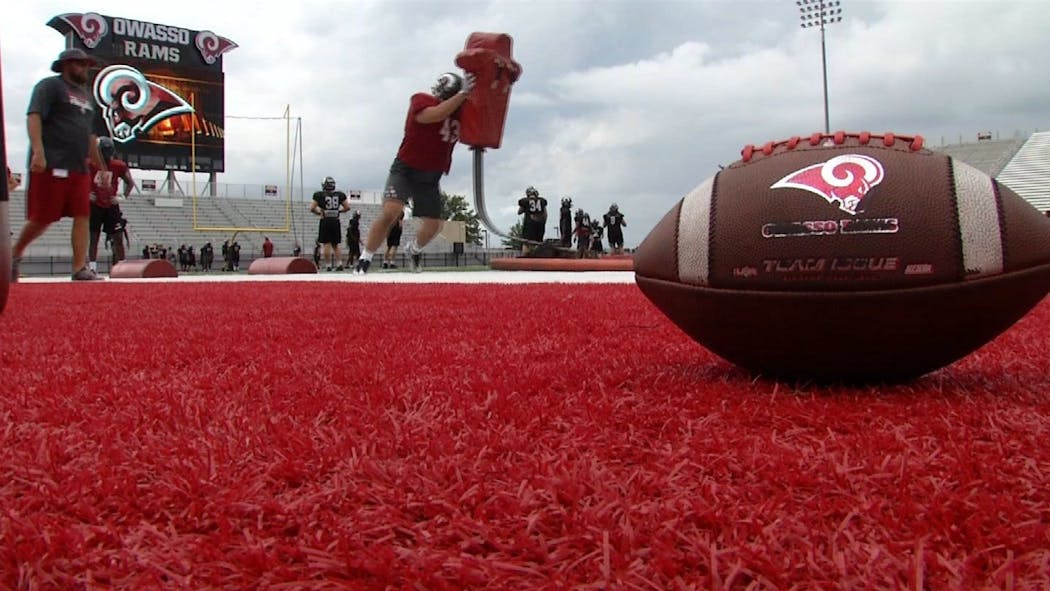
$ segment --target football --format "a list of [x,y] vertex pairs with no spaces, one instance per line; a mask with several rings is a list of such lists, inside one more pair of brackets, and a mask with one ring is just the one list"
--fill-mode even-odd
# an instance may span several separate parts
[[912,379],[952,363],[992,340],[1031,310],[1050,290],[1050,220],[1007,187],[962,161],[925,148],[921,136],[836,132],[744,147],[741,158],[706,180],[675,204],[638,247],[634,259],[635,280],[647,298],[689,336],[724,359],[765,377],[823,382],[897,382]]

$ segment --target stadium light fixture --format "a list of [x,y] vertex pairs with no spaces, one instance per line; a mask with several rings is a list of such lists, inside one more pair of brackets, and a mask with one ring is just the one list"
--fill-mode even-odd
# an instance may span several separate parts
[[839,0],[795,0],[800,12],[800,28],[819,28],[821,39],[822,65],[823,71],[823,88],[825,133],[830,133],[828,97],[826,47],[825,38],[825,26],[842,21],[843,9]]

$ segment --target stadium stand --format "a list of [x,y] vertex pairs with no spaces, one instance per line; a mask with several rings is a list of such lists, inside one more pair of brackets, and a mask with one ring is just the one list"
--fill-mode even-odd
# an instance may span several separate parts
[[[129,257],[140,257],[143,246],[158,244],[177,249],[181,245],[192,245],[197,250],[208,241],[213,244],[218,259],[221,244],[233,236],[233,231],[195,231],[192,201],[189,197],[168,197],[134,193],[121,206],[128,223],[131,245],[128,249]],[[237,227],[282,228],[286,226],[287,203],[270,199],[197,197],[197,227]],[[301,243],[304,256],[311,257],[316,237],[317,218],[309,213],[309,204],[294,201],[291,205],[291,230],[287,232],[240,232],[235,239],[242,245],[242,259],[250,260],[260,255],[264,236],[268,236],[275,245],[275,254],[287,256],[292,254],[296,241]],[[47,232],[27,249],[26,258],[69,257],[71,252],[70,241],[71,219],[64,219],[50,227]],[[11,194],[10,209],[11,231],[17,234],[25,217],[25,199],[23,190]],[[353,203],[350,208],[360,210],[363,215],[360,225],[363,235],[381,212],[381,206],[373,203]],[[427,247],[427,252],[450,252],[453,246],[439,236]],[[402,238],[402,245],[408,245],[415,237],[415,225],[409,220]],[[109,257],[100,247],[99,261]],[[344,232],[348,218],[347,213],[342,219]]]
[[965,143],[931,148],[964,162],[972,166],[994,178],[998,175],[1018,151],[1025,142],[1024,137],[1004,140],[989,140],[970,143]]
[[1006,140],[988,140],[932,148],[965,162],[994,177],[1041,211],[1050,211],[1050,132],[1037,132],[1030,135]]
[[1050,132],[1033,133],[998,175],[998,180],[1008,186],[1038,209],[1042,211],[1050,211]]

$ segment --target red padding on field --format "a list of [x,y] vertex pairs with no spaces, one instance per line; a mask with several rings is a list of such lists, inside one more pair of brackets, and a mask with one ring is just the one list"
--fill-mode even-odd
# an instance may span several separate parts
[[169,261],[158,259],[144,259],[142,260],[130,260],[117,263],[110,271],[109,276],[113,279],[148,278],[155,278],[178,277],[177,269]]
[[540,258],[519,257],[521,258],[502,258],[491,260],[490,268],[497,270],[518,271],[633,271],[633,258],[626,257],[587,259]]
[[300,257],[272,257],[268,258],[255,259],[251,264],[248,270],[249,274],[260,275],[301,274],[313,274],[317,273],[317,268],[313,262],[308,259]]
[[460,138],[461,143],[478,147],[500,148],[508,108],[511,85],[521,76],[521,66],[512,59],[512,39],[508,34],[474,32],[467,39],[464,50],[457,55],[455,64],[476,76],[476,85],[469,99],[462,107]]

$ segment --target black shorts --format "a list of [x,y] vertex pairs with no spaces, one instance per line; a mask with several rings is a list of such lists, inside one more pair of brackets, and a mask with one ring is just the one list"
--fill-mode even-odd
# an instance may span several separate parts
[[90,218],[89,225],[90,233],[96,234],[101,231],[109,235],[115,234],[123,229],[122,214],[119,205],[113,204],[109,207],[101,207],[91,202],[90,209]]
[[411,201],[414,217],[443,219],[439,182],[443,173],[416,169],[395,158],[390,169],[384,192],[384,200],[395,199],[407,204]]
[[538,242],[542,242],[545,232],[545,222],[532,220],[527,216],[526,216],[523,223],[522,232],[522,237],[527,240]]
[[338,218],[322,218],[319,223],[318,237],[317,241],[323,244],[329,244],[338,247],[342,241],[342,235],[340,223]]
[[608,240],[611,247],[622,247],[624,242],[622,231],[620,231],[618,227],[616,228],[611,227],[608,234]]
[[403,229],[400,225],[396,225],[392,227],[388,235],[386,243],[388,247],[398,247],[400,246],[403,230]]

